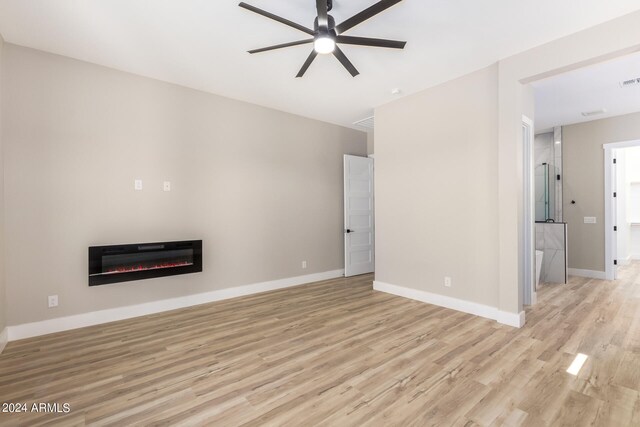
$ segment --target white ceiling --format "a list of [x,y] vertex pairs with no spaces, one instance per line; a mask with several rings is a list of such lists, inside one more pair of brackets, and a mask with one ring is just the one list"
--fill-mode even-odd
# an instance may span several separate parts
[[[583,122],[621,115],[640,111],[640,83],[627,87],[621,87],[620,82],[640,77],[640,54],[637,53],[613,60],[569,72],[533,83],[536,99],[535,119],[537,132],[543,132],[553,127]],[[588,117],[582,116],[583,112],[599,111],[605,109],[606,113]]]
[[[503,58],[639,9],[639,0],[406,0],[346,33],[352,35],[408,40],[405,51],[349,46],[342,48],[362,74],[353,79],[332,56],[320,56],[301,80],[294,78],[310,51],[310,45],[253,55],[247,54],[245,50],[305,38],[305,34],[240,8],[237,0],[0,0],[0,32],[7,42],[43,50],[313,118],[349,126],[355,121],[371,115],[373,108],[397,98],[390,90],[401,87],[404,96],[489,65]],[[246,0],[251,4],[311,27],[315,14],[315,3],[311,0]],[[376,0],[334,0],[333,16],[340,22],[372,4]]]

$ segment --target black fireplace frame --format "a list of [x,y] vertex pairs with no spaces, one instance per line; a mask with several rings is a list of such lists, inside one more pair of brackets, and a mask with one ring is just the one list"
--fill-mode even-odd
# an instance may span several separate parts
[[[95,286],[154,278],[202,272],[202,240],[161,242],[100,246],[93,246],[88,248],[88,286]],[[169,251],[179,251],[184,249],[192,250],[192,264],[175,266],[107,274],[103,270],[103,256],[144,254],[148,256],[156,253],[160,254]]]

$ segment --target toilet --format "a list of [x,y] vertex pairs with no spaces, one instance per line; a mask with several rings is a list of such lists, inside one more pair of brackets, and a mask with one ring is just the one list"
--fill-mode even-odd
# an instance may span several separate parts
[[540,281],[541,272],[544,253],[543,251],[537,250],[536,251],[536,289],[538,288]]

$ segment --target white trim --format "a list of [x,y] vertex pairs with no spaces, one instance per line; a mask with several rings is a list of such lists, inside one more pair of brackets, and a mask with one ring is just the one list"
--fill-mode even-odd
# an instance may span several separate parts
[[[614,260],[616,256],[617,249],[614,242],[615,238],[613,233],[614,219],[614,204],[616,201],[613,197],[613,193],[615,185],[612,181],[613,150],[640,146],[640,140],[631,140],[622,142],[603,144],[604,154],[604,191],[605,221],[605,276],[604,280],[615,280],[615,275]],[[587,278],[593,276],[583,276]]]
[[9,334],[8,327],[5,327],[0,334],[0,354],[1,354],[8,342],[8,336]]
[[523,286],[524,288],[522,294],[524,304],[532,306],[537,303],[535,256],[535,189],[534,185],[535,181],[534,172],[534,121],[524,115],[522,117],[522,123],[527,129],[528,134],[526,138],[523,138],[523,241]]
[[631,254],[629,258],[631,260],[640,260],[640,253],[638,254]]
[[622,259],[618,261],[619,266],[626,265],[630,264],[631,260],[631,255],[625,259]]
[[640,140],[631,140],[627,141],[612,143],[603,144],[603,148],[604,150],[613,149],[618,149],[631,148],[636,147],[640,145]]
[[306,284],[319,281],[337,278],[344,276],[344,269],[336,270],[276,280],[197,294],[134,305],[97,311],[7,327],[8,331],[8,340],[13,341],[58,332],[90,326],[153,314],[228,299]]
[[522,311],[518,314],[507,312],[497,310],[497,316],[495,320],[499,323],[517,328],[522,328],[525,324],[525,313],[526,312]]
[[373,286],[374,290],[387,293],[406,298],[419,301],[438,306],[478,316],[498,321],[500,323],[515,327],[523,327],[525,320],[525,313],[522,312],[518,314],[505,312],[498,310],[498,308],[472,302],[442,295],[400,286],[390,284],[378,281],[374,281]]
[[568,270],[568,274],[574,276],[604,280],[608,280],[606,272],[581,269],[569,268]]

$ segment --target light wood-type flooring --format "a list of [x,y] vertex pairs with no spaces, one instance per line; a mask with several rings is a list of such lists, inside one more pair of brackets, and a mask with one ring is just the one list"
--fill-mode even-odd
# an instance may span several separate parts
[[[0,402],[27,403],[70,403],[70,414],[0,414],[0,425],[191,425],[248,426],[271,425],[306,426],[501,426],[640,426],[640,263],[623,269],[620,281],[610,282],[573,277],[568,285],[543,285],[537,306],[527,312],[527,326],[518,330],[489,320],[371,290],[373,276],[338,279],[10,343],[0,357]],[[579,352],[589,357],[577,376],[565,372]]]

